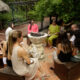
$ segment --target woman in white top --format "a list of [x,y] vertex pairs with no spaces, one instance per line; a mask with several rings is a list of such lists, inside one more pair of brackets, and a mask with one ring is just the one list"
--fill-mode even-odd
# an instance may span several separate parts
[[8,39],[10,31],[12,31],[14,27],[14,24],[12,23],[10,23],[8,28],[6,29],[5,33],[6,41],[8,41]]
[[13,70],[19,75],[21,76],[25,76],[25,79],[28,80],[32,80],[35,76],[38,70],[39,64],[38,63],[38,59],[36,58],[29,58],[29,56],[27,52],[25,50],[20,44],[20,43],[23,39],[22,32],[18,31],[12,31],[9,36],[8,43],[8,47],[9,45],[8,50],[8,58],[11,59],[12,63]]

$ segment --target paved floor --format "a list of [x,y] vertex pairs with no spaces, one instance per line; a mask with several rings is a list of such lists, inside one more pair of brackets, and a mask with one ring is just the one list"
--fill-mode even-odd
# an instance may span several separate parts
[[44,80],[60,80],[56,74],[55,74],[53,70],[50,69],[50,67],[53,67],[54,69],[54,64],[52,55],[53,49],[49,49],[48,47],[44,47],[45,50],[44,53],[45,54],[49,55],[46,61],[44,62],[42,62],[44,72],[50,75],[51,76]]

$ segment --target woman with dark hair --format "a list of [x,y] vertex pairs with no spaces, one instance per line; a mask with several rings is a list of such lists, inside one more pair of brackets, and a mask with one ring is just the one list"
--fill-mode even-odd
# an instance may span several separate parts
[[60,33],[60,28],[57,24],[56,20],[53,20],[51,25],[49,26],[48,33],[49,37],[48,38],[48,44],[51,48],[52,46],[54,38],[55,40],[58,36],[59,31]]
[[6,29],[5,34],[6,41],[8,41],[8,39],[10,31],[12,31],[14,27],[15,27],[13,23],[10,23],[8,28]]
[[[31,20],[28,26],[28,29],[27,30],[29,35],[32,31],[34,33],[38,33],[39,31],[38,25],[33,22],[35,21]],[[30,45],[31,43],[30,39],[29,39],[27,35],[27,44]]]
[[3,63],[5,67],[6,65],[10,67],[12,66],[10,59],[9,61],[7,57],[8,51],[8,40],[9,34],[12,30],[13,32],[14,24],[13,23],[9,23],[9,27],[6,29],[5,33],[5,37],[6,41],[2,41],[1,44],[1,48],[3,55]]
[[[62,33],[62,35],[61,33],[58,39],[59,42],[58,43],[56,47],[55,49],[54,47],[53,55],[54,59],[59,61],[62,62],[70,62],[71,61],[72,53],[72,47],[70,41],[69,41],[66,33]],[[56,56],[55,57],[55,55],[56,55]]]
[[28,26],[28,34],[30,34],[32,32],[36,33],[39,32],[38,25],[33,22],[35,21],[31,20],[29,25]]
[[60,33],[65,32],[66,32],[64,23],[63,19],[58,19],[57,23],[60,27]]

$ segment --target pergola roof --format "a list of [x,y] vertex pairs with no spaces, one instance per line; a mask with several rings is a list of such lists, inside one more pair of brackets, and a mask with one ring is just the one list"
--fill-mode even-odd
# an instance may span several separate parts
[[0,12],[5,12],[3,11],[9,12],[10,9],[8,5],[1,0],[0,1]]

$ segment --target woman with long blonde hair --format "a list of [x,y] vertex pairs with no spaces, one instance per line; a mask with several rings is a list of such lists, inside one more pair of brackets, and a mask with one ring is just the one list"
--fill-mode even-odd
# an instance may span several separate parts
[[20,31],[15,31],[15,30],[11,32],[9,36],[8,43],[8,58],[11,59],[12,63],[12,65],[14,72],[15,72],[19,75],[21,76],[25,76],[25,79],[28,80],[32,80],[35,76],[37,72],[39,64],[38,63],[38,59],[36,58],[29,58],[29,55],[28,54],[23,47],[21,47],[20,43],[21,43],[23,39],[22,32]]

